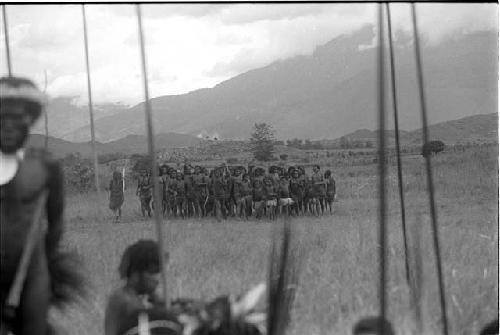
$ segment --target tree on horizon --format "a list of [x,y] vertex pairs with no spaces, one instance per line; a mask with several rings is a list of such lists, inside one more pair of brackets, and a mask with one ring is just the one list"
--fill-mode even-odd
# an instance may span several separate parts
[[251,135],[250,141],[252,145],[252,151],[255,159],[259,161],[268,161],[272,160],[274,151],[274,145],[275,139],[274,134],[274,130],[270,124],[264,123],[254,123],[254,129]]

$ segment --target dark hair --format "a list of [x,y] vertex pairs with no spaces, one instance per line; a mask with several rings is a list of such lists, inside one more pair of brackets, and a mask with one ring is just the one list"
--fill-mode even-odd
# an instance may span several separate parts
[[484,328],[481,329],[480,334],[481,335],[492,335],[499,334],[499,321],[500,320],[496,319],[487,324]]
[[378,316],[374,316],[372,317],[368,317],[361,320],[356,323],[353,329],[353,335],[360,335],[365,334],[372,333],[388,335],[393,335],[394,331],[390,322],[389,321]]
[[127,247],[123,254],[118,270],[121,278],[128,278],[132,273],[137,272],[141,273],[146,272],[159,272],[160,270],[159,247],[157,242],[152,240],[140,240],[135,243]]
[[[22,95],[15,97],[4,96],[4,94],[0,94],[0,101],[2,105],[7,101],[20,102],[24,104],[24,112],[32,116],[33,122],[39,117],[42,111],[43,102],[41,101],[39,96]],[[27,87],[36,91],[39,91],[37,86],[30,80],[26,78],[16,77],[0,77],[0,85],[5,86],[9,86],[16,89],[22,89],[23,87]]]
[[6,83],[9,85],[14,87],[29,86],[33,88],[37,88],[37,86],[30,80],[26,78],[21,77],[5,76],[0,78],[0,83]]
[[326,170],[324,174],[324,177],[327,178],[331,176],[331,171],[330,170]]

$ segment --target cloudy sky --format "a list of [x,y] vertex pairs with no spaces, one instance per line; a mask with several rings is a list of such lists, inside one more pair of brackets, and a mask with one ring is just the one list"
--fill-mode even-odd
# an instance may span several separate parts
[[[376,22],[375,4],[230,4],[218,5],[188,4],[182,5],[166,4],[142,5],[151,96],[185,93],[200,88],[211,87],[238,74],[287,57],[310,54],[318,46],[341,34],[347,34],[367,24]],[[80,5],[8,5],[7,10],[11,50],[14,73],[32,78],[43,88],[45,70],[48,75],[47,92],[52,96],[74,95],[80,103],[85,103],[87,95],[83,37],[82,10]],[[143,100],[136,13],[134,5],[108,5],[86,5],[89,39],[90,62],[94,100],[98,102],[117,102],[132,105]],[[457,32],[491,29],[498,29],[498,8],[496,4],[418,4],[417,9],[421,30],[432,44]],[[410,12],[408,4],[391,4],[394,29],[410,30]],[[7,73],[2,21],[0,66],[1,76]]]

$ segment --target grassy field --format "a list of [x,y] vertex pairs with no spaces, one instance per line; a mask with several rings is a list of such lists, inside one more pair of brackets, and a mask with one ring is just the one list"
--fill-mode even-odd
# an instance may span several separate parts
[[[349,334],[353,324],[360,316],[376,314],[377,310],[377,169],[376,165],[335,167],[334,172],[338,185],[338,198],[335,215],[317,218],[303,217],[294,220],[300,247],[305,251],[290,333],[298,335],[333,334]],[[497,147],[475,147],[463,153],[446,153],[433,158],[440,236],[451,334],[477,334],[480,326],[498,315],[498,156]],[[168,289],[171,296],[213,298],[221,294],[233,293],[238,294],[266,278],[270,229],[274,223],[266,221],[222,221],[193,219],[168,221],[168,246],[172,259],[168,267]],[[70,312],[68,320],[72,334],[102,334],[105,301],[110,291],[120,283],[117,272],[119,258],[126,246],[141,238],[156,238],[153,221],[140,218],[138,201],[133,195],[134,190],[129,189],[126,194],[123,223],[113,225],[105,193],[98,202],[96,195],[72,195],[67,199],[66,212],[68,230],[65,239],[66,246],[77,250],[84,258],[93,289],[88,306]],[[425,174],[422,157],[408,157],[403,160],[408,224],[421,226],[423,245],[423,281],[424,334],[440,333],[440,317],[436,275],[430,226]],[[409,291],[405,279],[399,205],[395,167],[390,166],[389,182],[389,316],[399,334],[415,334],[414,322],[409,303]]]

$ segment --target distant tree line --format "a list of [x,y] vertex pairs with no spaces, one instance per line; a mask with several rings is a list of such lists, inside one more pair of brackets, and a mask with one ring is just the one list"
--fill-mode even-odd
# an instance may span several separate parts
[[370,140],[358,140],[350,139],[349,137],[343,136],[337,141],[314,140],[304,139],[300,139],[296,138],[287,140],[285,143],[281,142],[289,147],[300,149],[309,150],[336,149],[345,149],[368,148],[374,148],[374,143]]
[[[70,153],[65,156],[62,160],[63,164],[71,166],[72,165],[80,164],[81,165],[92,165],[93,163],[92,159],[88,157],[84,157],[78,152],[74,153]],[[119,152],[115,153],[101,154],[98,155],[98,164],[105,164],[116,160],[123,159],[132,158],[136,155],[129,155]]]
[[102,154],[98,155],[98,160],[99,164],[105,164],[116,160],[125,159],[129,157],[129,156],[123,153],[119,152],[115,153]]

